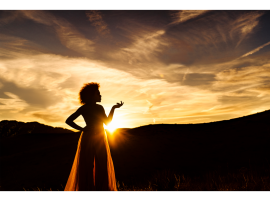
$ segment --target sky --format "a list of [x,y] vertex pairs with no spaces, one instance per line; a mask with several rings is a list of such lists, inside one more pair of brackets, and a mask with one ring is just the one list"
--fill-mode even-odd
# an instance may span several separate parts
[[[0,10],[0,120],[35,121],[53,126],[69,127],[65,123],[66,118],[80,107],[78,93],[83,84],[89,82],[99,82],[102,99],[101,104],[108,115],[112,106],[118,102],[123,101],[125,105],[115,111],[113,122],[116,127],[131,128],[149,124],[174,124],[203,123],[231,119],[270,109],[270,11],[258,10],[27,10]],[[84,126],[83,118],[79,117],[76,121],[79,125]]]

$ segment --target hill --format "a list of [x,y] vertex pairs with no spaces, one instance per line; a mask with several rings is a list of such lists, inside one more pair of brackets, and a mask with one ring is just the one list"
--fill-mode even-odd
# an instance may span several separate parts
[[158,134],[164,132],[164,133],[170,131],[179,131],[183,132],[185,130],[192,131],[196,131],[196,129],[200,129],[199,130],[203,129],[203,131],[213,131],[213,129],[222,127],[222,132],[225,127],[226,130],[239,127],[239,129],[243,128],[243,130],[247,128],[249,126],[255,125],[256,123],[258,129],[265,131],[266,130],[270,130],[268,124],[270,121],[270,110],[266,110],[266,111],[261,112],[241,117],[228,120],[218,121],[208,123],[188,124],[155,124],[138,127],[129,130],[130,133],[143,135],[144,134]]
[[[162,124],[150,125],[129,129],[118,129],[112,134],[108,133],[108,138],[110,145],[117,181],[129,184],[136,184],[140,182],[147,182],[157,171],[169,170],[192,177],[202,177],[210,173],[226,174],[251,169],[258,175],[260,181],[261,175],[269,177],[270,171],[270,148],[269,144],[270,140],[270,110],[247,116],[229,120],[200,124]],[[67,179],[73,162],[80,133],[48,134],[44,132],[37,134],[19,134],[12,137],[1,138],[1,153],[0,157],[1,165],[1,190],[22,190],[22,188],[41,187],[50,188],[54,190],[64,188]]]
[[28,134],[47,133],[73,133],[70,130],[59,127],[53,127],[36,122],[20,122],[13,120],[2,120],[0,123],[0,136],[1,138],[17,136],[17,135]]

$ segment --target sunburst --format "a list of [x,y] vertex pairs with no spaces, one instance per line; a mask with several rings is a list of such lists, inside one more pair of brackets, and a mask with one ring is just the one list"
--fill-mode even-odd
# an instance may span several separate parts
[[109,125],[105,126],[105,130],[106,129],[111,133],[109,134],[113,134],[114,131],[118,128],[119,128],[119,123],[118,125],[117,121],[112,121]]

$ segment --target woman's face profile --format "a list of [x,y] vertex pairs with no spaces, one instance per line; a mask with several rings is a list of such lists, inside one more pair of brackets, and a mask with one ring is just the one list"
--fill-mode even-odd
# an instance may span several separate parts
[[95,102],[101,102],[101,97],[100,92],[101,91],[97,90],[94,95],[94,98]]

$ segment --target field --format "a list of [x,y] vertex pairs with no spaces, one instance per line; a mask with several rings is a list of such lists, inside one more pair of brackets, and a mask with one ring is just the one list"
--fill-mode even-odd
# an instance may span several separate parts
[[[143,126],[132,129],[119,129],[112,134],[108,132],[108,136],[119,190],[159,190],[166,191],[183,190],[187,191],[222,190],[270,190],[270,148],[269,144],[270,138],[270,112],[266,111],[261,113],[225,121],[200,124],[163,124]],[[42,133],[37,131],[31,134],[24,133],[6,137],[1,137],[1,179],[0,188],[7,191],[36,190],[63,190],[69,174],[75,154],[80,133],[66,131],[54,133]]]

